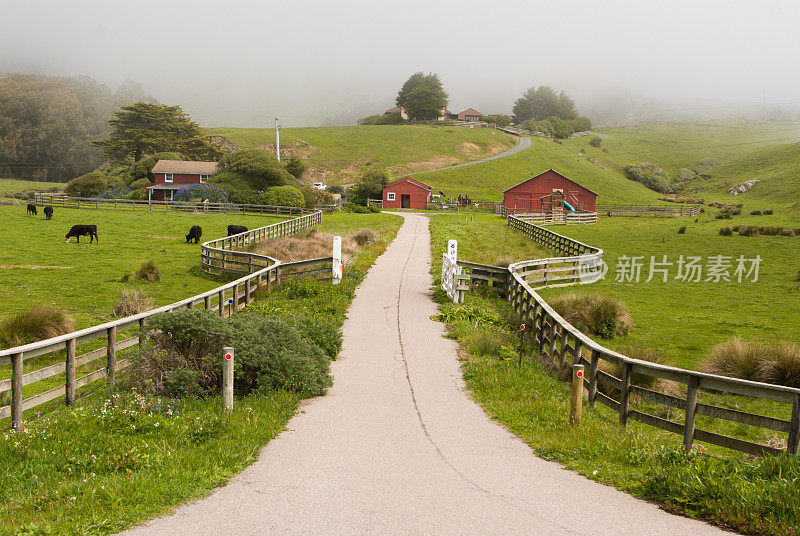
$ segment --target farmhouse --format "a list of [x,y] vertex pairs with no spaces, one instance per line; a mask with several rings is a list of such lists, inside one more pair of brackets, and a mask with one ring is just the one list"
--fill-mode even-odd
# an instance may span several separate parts
[[153,168],[154,182],[143,186],[148,190],[148,199],[155,201],[172,201],[174,192],[188,185],[205,183],[210,175],[216,171],[217,162],[193,161],[159,160]]
[[540,174],[535,176],[504,191],[503,204],[508,213],[533,212],[550,212],[561,207],[567,210],[571,207],[576,211],[596,212],[596,193],[561,174],[550,169]]
[[460,112],[456,115],[456,119],[460,121],[481,121],[483,118],[483,114],[472,108],[466,108]]
[[384,112],[384,116],[385,115],[399,114],[402,119],[404,120],[408,120],[408,115],[404,108],[403,108],[399,106],[393,106],[395,107],[389,109]]
[[407,177],[390,183],[383,187],[382,202],[383,209],[393,208],[397,208],[421,210],[425,210],[431,198],[431,186],[412,178]]

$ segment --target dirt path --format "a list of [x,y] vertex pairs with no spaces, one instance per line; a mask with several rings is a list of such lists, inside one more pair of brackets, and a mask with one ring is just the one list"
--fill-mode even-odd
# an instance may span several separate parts
[[340,357],[333,365],[334,385],[328,396],[308,401],[280,435],[262,450],[259,460],[209,497],[179,508],[174,515],[155,520],[128,533],[142,535],[556,535],[713,535],[726,533],[705,524],[668,514],[655,507],[535,457],[527,446],[488,418],[464,390],[454,341],[443,338],[443,325],[429,319],[437,310],[428,293],[431,285],[428,218],[404,213],[405,221],[395,241],[376,263],[358,290],[344,327],[344,347]]
[[518,143],[513,147],[503,152],[478,160],[456,165],[449,166],[444,168],[410,173],[405,173],[397,176],[402,177],[452,169],[479,164],[507,157],[527,149],[532,146],[532,141],[531,137],[520,137]]

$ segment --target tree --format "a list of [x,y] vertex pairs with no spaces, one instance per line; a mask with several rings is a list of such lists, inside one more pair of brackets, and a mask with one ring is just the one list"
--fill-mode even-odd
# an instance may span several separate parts
[[200,129],[180,107],[140,102],[121,107],[109,122],[112,127],[112,131],[107,139],[93,142],[97,146],[102,147],[109,158],[115,161],[123,161],[130,158],[137,162],[147,155],[162,152],[173,151],[180,152],[190,159],[213,159],[219,156],[218,150],[210,145]]
[[506,127],[510,125],[513,119],[508,115],[504,114],[490,114],[483,117],[487,123],[492,123],[500,127]]
[[419,72],[412,75],[403,85],[398,94],[395,102],[407,112],[411,120],[431,120],[440,117],[443,110],[448,106],[448,95],[444,90],[441,82],[437,74],[432,73],[426,74]]
[[379,171],[374,169],[370,169],[360,176],[357,183],[348,190],[348,196],[351,202],[360,205],[367,206],[367,199],[381,199],[383,187],[388,183],[389,178],[386,172]]
[[574,101],[563,91],[558,95],[551,87],[542,85],[537,88],[532,87],[525,91],[522,97],[516,100],[512,109],[514,119],[516,123],[521,123],[527,120],[542,121],[552,116],[556,116],[565,120],[571,120],[577,117]]
[[300,178],[304,175],[307,170],[307,165],[299,156],[293,155],[288,160],[285,167],[286,171],[296,178]]

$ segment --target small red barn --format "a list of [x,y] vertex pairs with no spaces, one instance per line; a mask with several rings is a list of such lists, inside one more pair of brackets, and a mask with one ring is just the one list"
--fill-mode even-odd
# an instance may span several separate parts
[[193,161],[159,160],[152,170],[154,177],[154,182],[143,186],[148,190],[148,200],[171,201],[174,193],[181,188],[189,185],[205,183],[210,175],[216,171],[217,162]]
[[596,212],[596,193],[555,171],[550,169],[504,191],[503,205],[509,213],[520,212],[545,212],[552,209],[555,203],[566,201],[577,211]]
[[383,187],[382,202],[383,209],[401,208],[406,209],[425,210],[431,197],[431,186],[409,177],[406,177],[390,183]]

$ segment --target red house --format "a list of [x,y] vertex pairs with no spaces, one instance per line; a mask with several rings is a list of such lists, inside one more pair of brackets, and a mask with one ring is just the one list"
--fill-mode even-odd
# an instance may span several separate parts
[[504,191],[503,205],[509,213],[522,212],[546,212],[550,211],[566,202],[577,211],[596,212],[596,193],[555,171],[550,169]]
[[382,201],[383,201],[382,207],[385,209],[397,208],[421,210],[425,210],[431,198],[431,186],[412,178],[406,177],[390,183],[383,187]]
[[148,190],[148,199],[156,201],[171,201],[174,193],[181,188],[189,185],[205,183],[210,175],[217,170],[217,162],[193,161],[159,160],[152,170],[154,177],[154,182],[143,186]]

